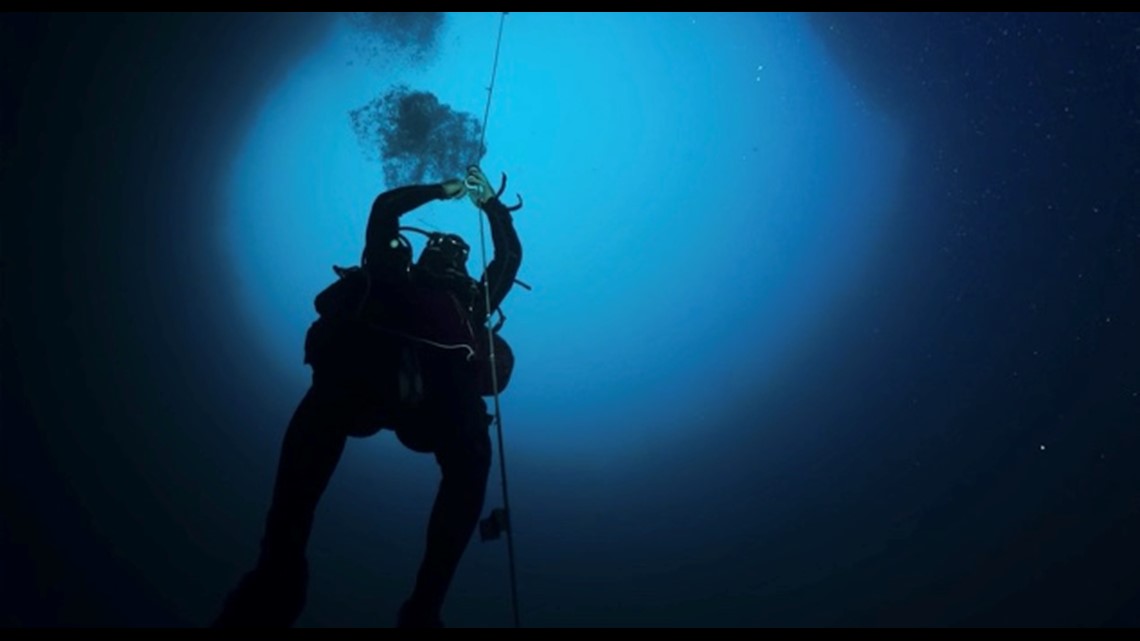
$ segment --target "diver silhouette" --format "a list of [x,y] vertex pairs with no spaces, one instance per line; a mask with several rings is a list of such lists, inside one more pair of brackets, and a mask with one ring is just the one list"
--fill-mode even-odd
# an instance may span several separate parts
[[[441,609],[455,572],[480,518],[491,462],[490,415],[483,397],[493,395],[488,343],[493,340],[498,392],[507,386],[514,357],[495,327],[490,333],[485,325],[513,286],[523,254],[511,215],[520,205],[506,207],[499,199],[507,179],[496,193],[479,167],[471,166],[465,178],[393,188],[377,196],[370,212],[361,266],[334,268],[339,278],[316,297],[317,320],[310,326],[305,339],[305,363],[312,367],[312,383],[291,418],[284,437],[257,563],[227,596],[213,627],[292,627],[306,604],[309,573],[307,551],[315,510],[340,459],[348,437],[367,437],[390,428],[404,445],[417,452],[433,453],[441,470],[441,479],[428,524],[426,547],[411,594],[398,610],[397,627],[443,627]],[[399,217],[433,200],[456,200],[468,195],[488,219],[494,254],[479,282],[465,270],[469,247],[458,235],[432,232],[414,264],[411,245],[401,231],[418,229],[399,226]]]

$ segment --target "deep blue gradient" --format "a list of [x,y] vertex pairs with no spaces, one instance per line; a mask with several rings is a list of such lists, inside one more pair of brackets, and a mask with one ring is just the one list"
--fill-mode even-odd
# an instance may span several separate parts
[[[802,18],[764,15],[522,14],[509,17],[488,136],[487,172],[507,171],[528,205],[517,217],[527,259],[520,278],[535,285],[533,294],[518,288],[505,306],[508,336],[518,353],[520,376],[504,400],[518,451],[560,464],[588,457],[610,457],[613,470],[637,464],[646,443],[673,441],[682,433],[699,434],[701,417],[772,380],[793,376],[782,364],[846,299],[866,263],[892,195],[902,156],[902,139],[882,115],[869,111],[827,58]],[[391,68],[359,64],[350,28],[341,25],[270,94],[234,164],[231,215],[224,236],[245,302],[244,313],[299,390],[308,379],[296,356],[312,314],[312,296],[332,279],[331,264],[356,264],[372,198],[387,187],[355,141],[346,113],[397,82],[429,90],[456,108],[482,116],[498,14],[463,14],[450,20],[434,63]],[[405,218],[407,224],[458,231],[479,248],[480,234],[474,209],[449,203],[428,206]]]
[[[902,154],[901,134],[859,101],[800,16],[603,15],[525,14],[509,16],[489,124],[487,172],[508,171],[511,189],[521,191],[527,206],[516,216],[526,258],[520,276],[536,290],[517,289],[504,306],[507,336],[517,354],[517,375],[501,400],[520,556],[524,573],[545,559],[588,570],[590,598],[618,598],[629,589],[608,576],[606,567],[629,553],[678,556],[672,545],[704,547],[699,530],[652,541],[667,525],[647,516],[673,509],[682,520],[693,499],[721,519],[732,506],[701,491],[671,506],[676,498],[708,484],[703,471],[680,482],[668,470],[694,442],[723,436],[709,426],[749,420],[734,407],[778,384],[811,376],[785,364],[850,302],[893,194]],[[288,394],[298,398],[308,380],[297,356],[312,313],[312,296],[330,281],[332,264],[356,264],[371,201],[385,186],[355,138],[346,113],[397,82],[432,91],[454,108],[482,115],[498,15],[461,15],[450,20],[432,64],[389,68],[359,63],[353,33],[341,24],[270,93],[235,162],[227,240],[248,320],[289,380]],[[368,486],[407,485],[419,495],[407,513],[421,512],[435,481],[396,447],[374,452],[350,457],[338,474]],[[473,207],[440,202],[409,215],[404,223],[458,231],[478,248],[480,235]],[[482,563],[482,572],[464,572],[457,589],[485,595],[501,590],[502,555],[474,548],[469,565]],[[569,547],[552,544],[589,523],[589,531],[619,533]],[[386,512],[404,500],[383,495],[343,505],[354,512],[377,500]],[[760,425],[766,450],[782,448],[780,425]],[[546,578],[530,579],[525,598],[541,603]],[[623,578],[640,583],[665,570],[649,567]],[[263,442],[271,450],[281,427],[272,425]],[[415,533],[419,520],[388,526]],[[552,574],[548,590],[564,580]]]
[[[526,253],[520,275],[535,291],[515,290],[503,307],[518,366],[502,404],[524,626],[1087,626],[1140,624],[1140,489],[1140,301],[1139,25],[1134,14],[511,14],[507,18],[482,167],[527,201],[515,218]],[[315,294],[333,279],[331,266],[357,263],[371,200],[388,185],[353,133],[348,113],[399,83],[433,93],[450,106],[482,117],[499,14],[447,14],[434,53],[421,61],[366,55],[337,14],[25,14],[0,19],[0,174],[2,181],[0,344],[3,623],[10,626],[203,626],[256,553],[282,433],[308,382],[300,357]],[[317,514],[306,626],[388,626],[413,581],[438,470],[385,433],[352,442]],[[472,541],[443,616],[452,627],[509,625],[506,545]],[[468,267],[478,272],[479,221],[471,204],[436,202],[409,216],[408,224],[460,232],[477,248]],[[502,502],[495,468],[487,508]]]

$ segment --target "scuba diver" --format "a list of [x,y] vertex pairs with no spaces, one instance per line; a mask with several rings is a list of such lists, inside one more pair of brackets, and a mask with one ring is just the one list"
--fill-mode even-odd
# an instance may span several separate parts
[[[305,605],[308,585],[307,549],[315,511],[350,437],[367,437],[383,429],[393,429],[401,443],[415,451],[434,454],[442,475],[428,524],[426,547],[411,595],[399,608],[397,627],[442,627],[441,610],[451,582],[483,508],[491,458],[489,428],[493,419],[483,399],[505,389],[514,360],[507,343],[486,325],[512,287],[523,255],[511,214],[523,204],[507,207],[498,199],[506,185],[505,173],[497,193],[477,166],[471,166],[465,179],[398,187],[380,194],[372,205],[360,267],[333,267],[339,278],[315,298],[318,319],[310,326],[305,339],[305,363],[312,367],[312,384],[298,405],[286,430],[257,563],[229,594],[213,627],[292,627]],[[493,244],[493,257],[479,282],[467,275],[468,246],[459,236],[399,226],[399,217],[433,200],[459,200],[466,195],[487,215]],[[405,229],[428,234],[426,245],[415,263]]]

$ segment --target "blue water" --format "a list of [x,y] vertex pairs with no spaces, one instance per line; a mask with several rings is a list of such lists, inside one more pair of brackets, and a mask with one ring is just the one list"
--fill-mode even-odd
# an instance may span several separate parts
[[[529,569],[531,614],[559,625],[555,603],[543,598],[543,585],[574,585],[561,564],[558,576],[543,578],[536,556],[558,566],[557,548],[594,526],[593,559],[636,550],[648,527],[637,511],[668,506],[673,498],[655,495],[663,465],[710,437],[701,427],[723,421],[741,403],[811,374],[795,357],[858,304],[906,154],[906,136],[882,114],[870,109],[826,54],[802,16],[775,14],[511,14],[507,16],[482,165],[488,175],[509,174],[507,196],[519,191],[527,205],[514,216],[525,254],[519,277],[535,290],[515,289],[502,307],[508,319],[503,330],[518,359],[511,385],[500,400],[521,563]],[[437,54],[424,65],[360,57],[358,36],[343,22],[264,98],[264,107],[233,160],[228,223],[220,232],[244,299],[243,319],[292,386],[280,392],[283,408],[298,401],[309,379],[300,357],[304,332],[315,317],[311,298],[334,278],[331,266],[358,262],[371,200],[389,187],[353,132],[348,113],[398,84],[432,92],[451,107],[483,117],[499,13],[448,14]],[[411,509],[372,518],[377,529],[405,517],[404,531],[417,533],[435,487],[431,457],[412,457],[384,435],[351,447],[325,502],[349,510],[361,493],[337,494],[343,483],[401,482]],[[505,592],[502,548],[472,547],[452,599],[490,599],[502,610]],[[474,247],[469,270],[479,273],[479,217],[469,202],[432,203],[404,218],[406,224],[460,232]],[[780,426],[757,419],[755,441],[777,450]],[[661,571],[659,550],[644,547],[647,576]],[[264,434],[267,457],[276,453],[281,431]],[[317,527],[313,546],[331,544]],[[493,482],[487,505],[497,504],[499,489]],[[645,600],[666,604],[670,591]]]

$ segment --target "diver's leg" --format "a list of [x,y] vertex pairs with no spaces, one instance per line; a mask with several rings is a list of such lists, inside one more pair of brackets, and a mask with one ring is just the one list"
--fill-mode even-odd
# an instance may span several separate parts
[[269,559],[304,556],[310,537],[315,510],[343,453],[347,439],[345,427],[352,422],[352,407],[348,400],[336,390],[323,389],[313,386],[296,410],[284,437],[271,506],[267,517],[265,537],[262,542],[262,556]]
[[295,411],[283,440],[271,506],[268,513],[258,566],[245,576],[235,591],[231,593],[213,627],[291,627],[300,614],[305,604],[308,579],[308,569],[305,554],[312,527],[313,515],[344,450],[347,437],[341,425],[346,424],[351,407],[336,389],[313,385]]
[[484,503],[486,487],[491,463],[491,449],[485,405],[480,398],[476,404],[466,403],[468,410],[444,417],[452,423],[441,427],[451,432],[440,441],[435,453],[442,476],[428,526],[426,549],[412,596],[401,608],[399,626],[404,627],[441,627],[440,614],[445,597],[462,556],[477,525]]

